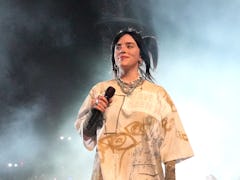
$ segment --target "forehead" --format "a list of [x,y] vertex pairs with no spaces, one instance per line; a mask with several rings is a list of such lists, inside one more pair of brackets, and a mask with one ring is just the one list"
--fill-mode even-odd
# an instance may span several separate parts
[[136,44],[136,42],[132,36],[128,34],[123,35],[118,41],[117,44],[131,43]]

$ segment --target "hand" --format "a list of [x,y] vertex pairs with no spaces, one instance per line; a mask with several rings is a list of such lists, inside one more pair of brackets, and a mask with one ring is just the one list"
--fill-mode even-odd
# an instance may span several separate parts
[[112,101],[112,99],[111,99],[108,101],[106,97],[99,95],[98,97],[93,99],[92,104],[92,108],[95,109],[96,109],[104,113],[106,109]]
[[165,180],[175,180],[176,179],[175,172],[175,163],[177,162],[173,161],[168,161],[170,162],[166,162],[165,165]]

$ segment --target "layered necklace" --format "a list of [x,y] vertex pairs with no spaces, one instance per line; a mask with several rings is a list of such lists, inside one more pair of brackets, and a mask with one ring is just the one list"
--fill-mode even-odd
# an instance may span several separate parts
[[127,83],[123,81],[119,78],[117,78],[117,81],[123,93],[127,94],[125,95],[130,95],[134,90],[134,89],[143,83],[144,79],[141,77],[138,78],[138,79],[131,82]]

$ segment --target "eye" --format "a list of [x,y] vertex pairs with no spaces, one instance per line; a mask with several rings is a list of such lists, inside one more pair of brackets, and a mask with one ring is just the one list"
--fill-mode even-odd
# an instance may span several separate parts
[[131,45],[127,45],[127,48],[130,49],[134,47],[134,46],[130,44]]
[[100,140],[99,139],[99,143],[100,147],[105,148],[103,147],[107,148],[108,147],[112,149],[112,151],[117,150],[126,150],[133,147],[137,145],[137,141],[130,135],[126,133],[119,133],[121,134],[110,135]]
[[115,50],[120,50],[121,49],[121,45],[116,45],[115,48]]
[[126,128],[127,132],[133,135],[143,135],[145,133],[144,126],[142,123],[135,121],[137,122],[134,122],[130,124],[127,126],[126,126],[125,130]]

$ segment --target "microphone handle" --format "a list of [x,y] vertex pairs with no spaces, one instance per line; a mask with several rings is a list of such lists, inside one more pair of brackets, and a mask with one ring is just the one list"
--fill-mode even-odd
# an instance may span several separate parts
[[84,135],[89,136],[87,137],[92,137],[96,136],[96,130],[102,127],[103,125],[103,116],[102,112],[96,109],[92,109],[92,115],[90,119],[88,120],[90,121],[85,122],[85,124],[83,130]]

